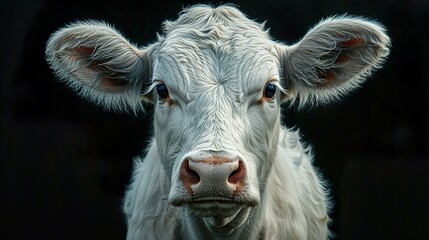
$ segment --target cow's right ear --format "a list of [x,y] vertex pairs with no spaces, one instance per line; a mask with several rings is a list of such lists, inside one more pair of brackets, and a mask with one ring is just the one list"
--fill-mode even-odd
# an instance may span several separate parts
[[112,27],[104,23],[95,21],[86,21],[71,24],[53,33],[47,43],[46,50],[46,60],[59,78],[70,86],[80,95],[105,108],[120,111],[131,111],[136,112],[142,108],[142,104],[141,89],[144,82],[148,77],[150,73],[149,62],[144,51],[134,46]]

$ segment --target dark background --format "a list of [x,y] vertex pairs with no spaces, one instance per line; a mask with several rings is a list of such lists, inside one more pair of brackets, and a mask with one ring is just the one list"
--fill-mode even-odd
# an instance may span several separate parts
[[[132,157],[142,152],[151,133],[152,109],[149,105],[147,113],[138,116],[105,112],[78,97],[68,88],[56,81],[44,59],[44,45],[50,34],[67,23],[80,19],[99,19],[111,23],[133,42],[142,46],[154,40],[163,19],[175,19],[181,8],[195,1],[152,1],[151,6],[143,1],[29,1],[2,0],[0,4],[1,34],[0,40],[1,54],[1,159],[0,163],[1,239],[124,239],[126,231],[125,219],[120,209],[125,187],[129,183],[132,167]],[[365,16],[383,23],[392,39],[391,53],[382,69],[376,72],[363,86],[339,102],[322,107],[300,111],[286,109],[284,113],[286,126],[299,126],[304,141],[312,145],[316,157],[315,163],[330,184],[334,205],[331,215],[333,222],[331,227],[338,239],[424,239],[429,227],[429,129],[428,124],[429,96],[428,31],[429,1],[396,0],[386,1],[353,0],[283,1],[266,0],[262,1],[235,1],[247,15],[258,21],[266,20],[273,37],[290,44],[299,40],[308,29],[324,17],[346,13]]]

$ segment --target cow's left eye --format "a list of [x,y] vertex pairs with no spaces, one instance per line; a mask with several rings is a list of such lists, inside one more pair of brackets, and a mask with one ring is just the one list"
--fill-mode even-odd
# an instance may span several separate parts
[[160,99],[168,98],[169,94],[168,90],[165,84],[161,83],[162,84],[158,84],[156,88],[157,92],[158,95]]
[[276,86],[272,83],[268,83],[265,87],[264,93],[264,97],[269,99],[273,98],[276,92]]

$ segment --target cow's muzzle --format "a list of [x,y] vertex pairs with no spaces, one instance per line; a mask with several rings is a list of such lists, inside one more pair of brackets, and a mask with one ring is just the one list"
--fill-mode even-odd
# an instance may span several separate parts
[[245,161],[239,155],[228,152],[200,151],[187,154],[180,162],[177,177],[176,184],[180,185],[181,192],[170,198],[170,202],[174,205],[179,206],[187,203],[195,212],[198,212],[201,217],[219,214],[230,216],[237,212],[243,205],[252,206],[256,206],[259,201],[259,196],[253,196],[256,194],[249,194],[248,190],[253,188],[249,182],[248,172]]

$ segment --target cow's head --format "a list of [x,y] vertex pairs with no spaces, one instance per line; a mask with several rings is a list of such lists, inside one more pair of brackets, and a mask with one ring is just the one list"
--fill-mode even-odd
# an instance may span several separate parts
[[108,109],[137,112],[142,109],[142,100],[155,104],[154,130],[159,159],[171,181],[169,200],[173,206],[186,206],[196,217],[204,217],[206,226],[212,231],[227,234],[246,220],[251,208],[258,205],[264,192],[265,181],[276,156],[280,125],[280,105],[284,102],[295,102],[299,105],[326,103],[357,87],[374,69],[378,68],[388,53],[389,39],[380,25],[363,19],[345,16],[334,17],[323,20],[312,29],[296,44],[289,46],[272,40],[263,26],[250,20],[235,8],[226,6],[215,8],[200,6],[183,12],[175,22],[164,22],[163,31],[156,43],[143,48],[132,45],[112,27],[100,22],[90,21],[73,23],[53,34],[47,45],[46,54],[49,63],[59,77],[72,87],[82,96]]

